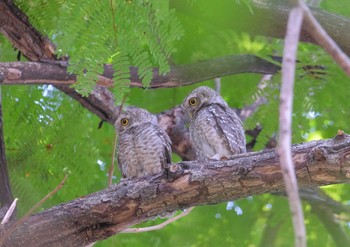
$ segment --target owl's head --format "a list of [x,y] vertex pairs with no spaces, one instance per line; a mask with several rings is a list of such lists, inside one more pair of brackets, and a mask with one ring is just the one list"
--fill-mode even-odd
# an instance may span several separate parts
[[192,91],[184,100],[182,104],[182,108],[189,114],[190,118],[193,118],[199,110],[212,104],[214,104],[227,105],[225,101],[222,98],[217,92],[210,88],[205,86],[201,86]]
[[130,106],[124,108],[123,109],[117,120],[114,124],[118,132],[119,133],[120,133],[131,127],[142,124],[150,122],[154,124],[158,124],[157,122],[157,118],[149,112],[148,111],[143,109]]

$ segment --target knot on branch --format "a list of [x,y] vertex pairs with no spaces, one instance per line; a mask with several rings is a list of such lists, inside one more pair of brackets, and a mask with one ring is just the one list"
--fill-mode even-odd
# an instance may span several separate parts
[[336,137],[333,139],[336,141],[341,141],[347,139],[345,138],[350,138],[350,135],[346,134],[343,130],[338,130],[337,133]]
[[12,68],[8,68],[6,72],[6,76],[5,74],[6,79],[10,80],[14,80],[20,78],[22,73],[20,70]]
[[326,147],[314,147],[308,154],[308,163],[323,162],[327,160],[327,154]]
[[166,177],[168,181],[173,181],[180,177],[184,172],[184,168],[185,170],[187,165],[183,163],[178,163],[176,164],[169,164],[169,166],[165,168]]
[[340,160],[348,160],[345,157],[350,150],[345,152],[346,153],[342,155],[343,158],[340,157],[341,149],[345,148],[348,149],[348,144],[342,144],[343,141],[350,138],[350,135],[346,134],[342,130],[338,130],[337,134],[333,139],[329,140],[322,145],[314,147],[309,153],[308,156],[308,160],[310,163],[317,162],[324,162],[326,161],[330,163],[335,164],[339,163]]

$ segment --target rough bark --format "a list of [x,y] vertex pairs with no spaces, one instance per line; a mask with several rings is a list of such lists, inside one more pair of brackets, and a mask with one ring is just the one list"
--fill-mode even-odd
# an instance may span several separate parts
[[[204,205],[242,198],[252,195],[285,190],[282,176],[275,148],[264,151],[239,155],[234,160],[203,162],[185,162],[174,164],[168,169],[167,176],[163,175],[155,176],[142,179],[126,180],[105,190],[59,205],[30,217],[27,222],[15,229],[11,236],[6,236],[6,231],[10,226],[0,228],[0,236],[4,237],[3,246],[35,246],[81,246],[116,234],[128,227],[152,218],[162,213],[199,205]],[[309,142],[293,146],[293,158],[300,188],[330,184],[350,182],[350,137],[343,134],[331,140]]]
[[[30,61],[38,61],[55,65],[63,66],[67,65],[65,61],[57,61],[54,53],[55,49],[51,42],[37,31],[30,23],[27,16],[9,0],[0,0],[0,32],[4,34],[17,49]],[[55,86],[60,90],[78,101],[81,105],[100,117],[103,121],[107,121],[113,124],[115,117],[115,108],[113,100],[113,94],[106,89],[96,86],[96,89],[87,97],[83,97],[73,89],[67,86]],[[14,76],[18,76],[19,71],[12,71]],[[7,75],[0,75],[2,78]]]
[[13,4],[13,2],[9,0],[0,0],[0,30],[11,42],[23,55],[33,61],[36,61],[54,58],[55,47],[49,39],[41,35],[30,23],[27,16]]
[[[250,73],[273,74],[279,71],[280,67],[259,57],[252,55],[232,55],[186,65],[172,66],[170,72],[165,75],[159,75],[157,68],[154,68],[153,77],[149,87],[147,88],[166,88],[184,86],[220,77],[242,73]],[[67,73],[66,67],[59,63],[27,62],[11,62],[9,63],[0,63],[0,84],[10,85],[17,84],[51,84],[56,86],[71,85],[75,83],[77,79],[77,75]],[[111,78],[114,72],[111,65],[105,65],[103,74],[98,76],[97,84],[103,86],[109,87],[113,86],[114,82]],[[144,87],[138,74],[138,68],[134,67],[130,67],[130,86],[142,88]]]

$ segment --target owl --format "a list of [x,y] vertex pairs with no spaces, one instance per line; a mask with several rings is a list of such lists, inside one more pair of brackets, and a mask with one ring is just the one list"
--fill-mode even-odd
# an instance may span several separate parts
[[117,146],[117,151],[118,165],[124,178],[137,178],[152,175],[161,172],[166,165],[167,164],[171,163],[171,140],[164,130],[159,127],[156,117],[147,111],[139,108],[129,106],[124,109],[114,124],[119,135]]
[[190,118],[190,125],[189,130],[191,143],[196,152],[197,160],[205,160],[212,159],[216,160],[229,159],[235,154],[244,153],[246,150],[246,143],[243,125],[240,119],[217,92],[208,87],[202,86],[192,91],[183,101],[182,107],[188,114]]

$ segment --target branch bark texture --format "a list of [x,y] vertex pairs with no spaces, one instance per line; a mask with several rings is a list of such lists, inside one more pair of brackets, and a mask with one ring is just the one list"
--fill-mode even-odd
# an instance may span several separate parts
[[[234,160],[220,161],[211,161],[206,163],[188,162],[173,164],[167,176],[163,175],[148,177],[142,179],[126,180],[105,190],[57,206],[32,216],[22,225],[15,229],[11,236],[7,236],[3,241],[3,246],[35,246],[82,246],[103,239],[120,232],[125,228],[152,218],[162,213],[195,206],[210,204],[247,197],[253,195],[284,190],[284,184],[276,150],[272,149],[264,151],[239,155]],[[310,142],[293,146],[292,151],[294,164],[300,187],[307,187],[350,182],[350,137],[344,134],[330,140]],[[0,236],[6,236],[6,231],[10,226],[0,228]]]
[[[149,87],[150,89],[176,87],[188,85],[216,78],[235,74],[248,73],[275,74],[280,70],[279,66],[253,55],[231,55],[191,64],[172,66],[170,72],[165,75],[160,75],[157,68],[153,68],[153,77]],[[9,63],[0,63],[0,84],[10,85],[17,84],[51,84],[57,86],[72,85],[78,80],[76,75],[67,73],[66,66],[58,62],[53,63],[41,62],[11,62]],[[104,67],[104,73],[98,76],[97,85],[109,87],[114,86],[113,75],[114,71],[111,65],[107,64]],[[130,86],[142,88],[144,87],[139,76],[137,67],[130,67]]]

